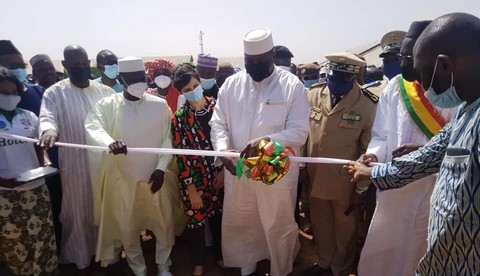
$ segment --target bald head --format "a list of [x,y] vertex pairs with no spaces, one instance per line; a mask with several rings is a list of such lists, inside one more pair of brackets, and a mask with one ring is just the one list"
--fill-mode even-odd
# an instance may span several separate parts
[[419,37],[414,47],[414,68],[420,73],[422,85],[426,90],[431,85],[438,94],[450,88],[452,81],[460,98],[468,102],[474,98],[479,92],[474,90],[480,85],[478,77],[477,68],[480,61],[480,19],[472,15],[464,13],[452,13],[440,17],[432,21],[425,29]]
[[87,87],[89,83],[88,80],[90,76],[90,62],[87,54],[84,48],[78,45],[68,45],[64,50],[64,59],[62,62],[62,64],[69,74],[71,82],[77,86],[83,88]]
[[97,64],[106,65],[118,64],[117,63],[118,59],[117,57],[112,51],[108,50],[103,50],[98,53],[96,58]]
[[440,17],[431,22],[420,36],[414,48],[418,53],[425,54],[432,56],[437,56],[438,54],[442,54],[455,56],[476,53],[480,52],[480,19],[472,15],[464,13],[452,13]]
[[78,56],[82,56],[86,58],[84,59],[88,59],[88,57],[87,53],[84,48],[79,45],[70,45],[65,48],[63,53],[64,59],[65,60],[73,58]]

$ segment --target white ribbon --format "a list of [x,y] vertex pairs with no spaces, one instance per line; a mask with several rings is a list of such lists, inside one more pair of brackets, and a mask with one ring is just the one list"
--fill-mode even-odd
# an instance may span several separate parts
[[[217,151],[197,150],[185,149],[163,148],[133,148],[127,147],[128,152],[132,152],[150,154],[160,154],[183,155],[209,156],[218,157],[228,157],[239,158],[241,153],[226,151]],[[346,165],[350,163],[350,160],[333,158],[313,157],[300,157],[292,156],[288,158],[294,162],[328,164]],[[85,145],[60,142],[55,142],[54,145],[64,147],[90,150],[92,151],[109,153],[110,151],[108,147]],[[22,136],[4,133],[0,132],[0,137],[8,139],[14,139],[38,144],[39,140]],[[381,163],[370,163],[370,165],[377,165]]]

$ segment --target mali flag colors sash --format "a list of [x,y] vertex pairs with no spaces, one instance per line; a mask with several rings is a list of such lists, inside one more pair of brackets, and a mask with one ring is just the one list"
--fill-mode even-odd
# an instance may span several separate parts
[[413,82],[405,81],[401,75],[398,80],[403,101],[407,111],[419,129],[430,139],[440,131],[445,125],[445,121],[424,95],[423,89],[417,81]]

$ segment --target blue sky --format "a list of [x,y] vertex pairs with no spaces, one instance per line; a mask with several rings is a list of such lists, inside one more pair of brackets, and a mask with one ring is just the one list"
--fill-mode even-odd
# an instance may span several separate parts
[[92,59],[101,49],[110,49],[120,56],[132,55],[139,56],[197,55],[200,50],[198,43],[199,31],[204,30],[204,51],[218,57],[231,57],[243,55],[242,37],[245,32],[256,27],[267,27],[272,29],[274,42],[289,47],[295,56],[293,62],[298,63],[322,60],[324,54],[346,50],[380,39],[383,34],[392,30],[407,30],[411,21],[431,19],[450,12],[468,12],[480,17],[480,0],[409,0],[395,1],[366,0],[362,1],[352,0],[296,0],[279,0],[275,1],[245,0],[232,1],[210,0],[174,0],[170,1],[158,0],[40,0],[4,0],[2,4],[2,14],[0,18],[0,39],[11,39],[27,60],[36,53],[46,53],[54,59],[61,59],[63,48],[69,44],[75,43],[84,46]]

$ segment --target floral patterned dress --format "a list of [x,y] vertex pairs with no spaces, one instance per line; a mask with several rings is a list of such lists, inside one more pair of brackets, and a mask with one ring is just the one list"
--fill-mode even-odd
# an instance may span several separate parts
[[[214,164],[214,157],[177,155],[177,162],[179,169],[179,179],[181,191],[181,195],[188,228],[191,229],[204,226],[208,218],[213,216],[222,212],[223,190],[214,190],[213,183],[219,169]],[[213,98],[205,97],[207,101],[202,110],[196,110],[190,106],[188,102],[179,110],[173,115],[172,124],[172,132],[174,136],[173,147],[180,149],[214,150],[210,138],[210,127],[208,124],[212,116],[216,102]],[[196,188],[203,201],[203,208],[196,210],[192,210],[187,185],[195,185]]]

